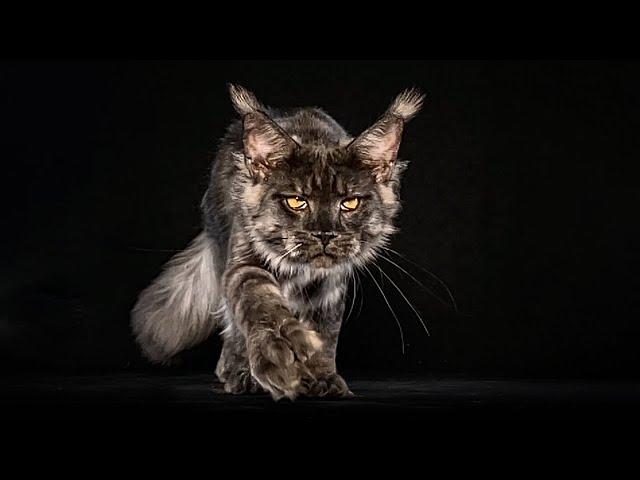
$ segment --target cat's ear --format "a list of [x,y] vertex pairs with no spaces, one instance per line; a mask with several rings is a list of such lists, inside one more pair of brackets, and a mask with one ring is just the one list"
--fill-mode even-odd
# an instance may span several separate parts
[[254,176],[264,179],[268,176],[269,171],[276,167],[291,156],[296,145],[295,141],[270,118],[264,112],[254,112],[246,115],[243,120],[243,136],[244,152],[247,166]]
[[385,113],[376,123],[366,130],[350,143],[348,147],[356,156],[360,162],[371,169],[377,182],[387,181],[391,176],[396,163],[404,125],[418,113],[422,106],[424,95],[416,89],[409,89],[397,96]]
[[265,113],[266,108],[260,103],[253,93],[240,86],[229,84],[229,89],[231,100],[236,111],[243,116],[243,142],[246,165],[254,177],[263,179],[267,177],[270,170],[274,168],[282,161],[289,157],[296,145],[295,141]]

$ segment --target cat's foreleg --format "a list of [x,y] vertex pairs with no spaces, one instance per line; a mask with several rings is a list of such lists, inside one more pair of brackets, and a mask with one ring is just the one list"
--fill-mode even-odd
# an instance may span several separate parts
[[230,268],[224,275],[226,297],[234,324],[244,336],[251,375],[266,390],[276,399],[287,397],[293,399],[298,395],[302,378],[308,370],[305,364],[317,352],[322,349],[323,344],[318,334],[296,318],[289,308],[278,283],[271,273],[259,267],[242,265]]
[[318,332],[323,344],[321,349],[306,364],[310,374],[305,376],[299,389],[300,393],[306,396],[353,396],[345,380],[337,372],[336,363],[337,345],[344,309],[344,300],[323,312],[316,320],[312,321],[313,328]]
[[222,335],[223,339],[223,345],[221,354],[216,369],[216,374],[218,378],[224,385],[224,390],[228,393],[236,394],[255,393],[261,392],[264,390],[253,377],[250,370],[246,346],[246,342],[244,336],[231,321],[227,318],[228,323]]

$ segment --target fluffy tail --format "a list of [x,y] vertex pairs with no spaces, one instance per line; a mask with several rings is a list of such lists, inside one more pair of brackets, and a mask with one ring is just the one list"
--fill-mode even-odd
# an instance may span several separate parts
[[220,280],[217,265],[218,257],[218,247],[205,233],[201,233],[189,245],[186,249],[175,256],[166,264],[162,273],[140,295],[131,315],[131,324],[135,337],[146,357],[154,363],[165,363],[177,353],[206,339],[215,328],[219,316],[216,312],[220,305]]

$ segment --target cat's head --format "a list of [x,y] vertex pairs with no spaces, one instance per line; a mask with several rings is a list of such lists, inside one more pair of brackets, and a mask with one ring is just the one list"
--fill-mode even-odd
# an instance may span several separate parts
[[332,119],[318,109],[301,109],[288,116],[271,118],[252,93],[240,87],[230,86],[233,105],[243,118],[243,149],[238,160],[246,180],[236,195],[242,206],[246,230],[256,251],[276,270],[293,272],[309,266],[328,271],[363,265],[373,258],[376,250],[384,246],[394,231],[393,220],[399,209],[399,181],[406,164],[397,158],[403,127],[421,108],[423,95],[415,90],[408,90],[398,96],[379,120],[357,137],[352,138]]

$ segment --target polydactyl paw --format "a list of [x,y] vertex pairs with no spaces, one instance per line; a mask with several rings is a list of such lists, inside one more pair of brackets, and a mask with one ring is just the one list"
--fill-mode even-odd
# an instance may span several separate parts
[[322,348],[322,342],[317,333],[302,324],[296,318],[288,318],[276,328],[267,328],[253,331],[249,339],[249,358],[252,375],[261,386],[270,393],[275,400],[285,397],[293,400],[297,395],[299,386],[304,375],[309,374],[305,362]]

